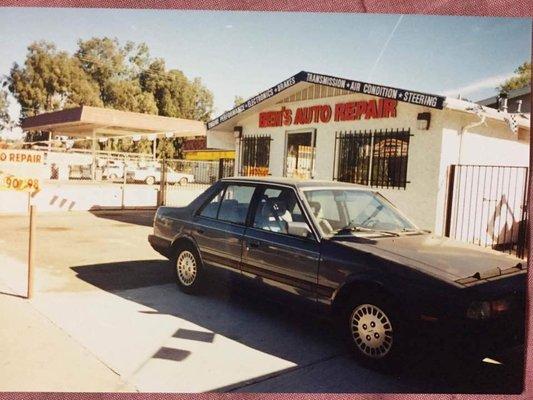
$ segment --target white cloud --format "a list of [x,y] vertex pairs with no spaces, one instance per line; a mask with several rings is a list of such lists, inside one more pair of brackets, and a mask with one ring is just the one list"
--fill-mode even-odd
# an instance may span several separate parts
[[513,73],[506,73],[508,74],[503,74],[487,77],[469,84],[456,88],[446,90],[442,92],[442,95],[447,96],[455,96],[459,94],[463,96],[477,92],[477,91],[490,88],[495,89],[499,85],[514,75]]

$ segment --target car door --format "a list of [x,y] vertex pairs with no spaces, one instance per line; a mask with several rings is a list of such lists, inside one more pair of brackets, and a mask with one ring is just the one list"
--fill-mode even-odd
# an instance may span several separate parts
[[220,191],[210,198],[202,205],[193,218],[192,234],[196,241],[199,248],[203,262],[209,265],[239,271],[241,258],[243,237],[250,203],[255,189],[253,185],[229,183],[223,186]]
[[[302,211],[302,206],[293,188],[278,186],[264,186],[259,188],[250,218],[250,224],[247,228],[244,237],[241,269],[243,274],[250,277],[259,278],[265,283],[294,294],[301,295],[310,299],[316,300],[316,289],[318,270],[320,245],[312,231],[307,218]],[[306,226],[310,233],[305,236],[293,232],[294,222],[298,225],[301,231]]]

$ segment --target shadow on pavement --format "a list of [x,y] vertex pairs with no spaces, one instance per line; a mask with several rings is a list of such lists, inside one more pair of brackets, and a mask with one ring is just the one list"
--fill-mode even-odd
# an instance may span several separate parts
[[[289,371],[283,376],[267,376],[258,383],[241,382],[219,390],[230,391],[236,390],[272,392],[381,392],[387,389],[380,384],[386,382],[394,388],[394,382],[400,382],[407,392],[470,393],[521,393],[523,386],[523,347],[489,356],[502,363],[501,365],[478,361],[472,362],[461,361],[445,354],[423,354],[419,361],[398,374],[385,376],[378,372],[365,370],[356,363],[335,333],[332,323],[309,313],[310,309],[288,302],[283,298],[272,298],[249,283],[230,277],[224,272],[208,271],[204,293],[196,296],[187,295],[169,285],[157,288],[152,287],[174,283],[173,272],[166,261],[158,260],[132,261],[71,267],[79,278],[95,286],[153,309],[144,314],[165,314],[174,316],[198,325],[213,333],[179,329],[173,336],[208,343],[212,343],[214,335],[222,335],[254,349],[295,363],[299,366]],[[152,357],[180,361],[187,357],[184,351],[162,348]],[[330,383],[321,379],[328,371],[320,371],[321,365],[325,368],[337,368],[335,361],[342,366],[342,378]],[[300,372],[298,367],[313,363],[315,378],[303,379],[291,379]]]
[[137,210],[129,210],[116,210],[112,211],[104,210],[91,210],[90,213],[99,218],[114,220],[118,222],[128,223],[137,225],[148,226],[150,227],[153,226],[153,221],[156,211],[155,209]]

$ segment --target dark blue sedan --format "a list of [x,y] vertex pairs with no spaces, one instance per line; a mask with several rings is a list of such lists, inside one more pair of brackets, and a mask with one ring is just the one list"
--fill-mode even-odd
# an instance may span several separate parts
[[472,349],[515,344],[523,339],[526,278],[526,263],[509,255],[443,238],[421,230],[380,194],[370,189],[336,182],[291,180],[280,178],[231,178],[217,182],[185,208],[160,207],[155,215],[154,232],[148,239],[153,248],[170,259],[179,289],[192,294],[205,282],[203,278],[207,268],[222,268],[274,288],[295,299],[308,301],[319,311],[326,311],[335,317],[358,359],[370,366],[394,365],[424,335],[441,335],[444,340]]

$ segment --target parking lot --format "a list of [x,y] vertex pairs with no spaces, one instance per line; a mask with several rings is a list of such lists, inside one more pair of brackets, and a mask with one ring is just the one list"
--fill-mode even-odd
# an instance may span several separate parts
[[[496,362],[474,362],[466,364],[453,359],[428,358],[397,375],[387,375],[360,367],[347,351],[328,322],[305,314],[298,309],[250,293],[215,274],[210,274],[208,288],[202,296],[189,296],[178,291],[166,261],[151,249],[146,239],[151,230],[153,211],[136,211],[47,213],[37,217],[35,298],[29,302],[15,296],[25,293],[25,262],[27,251],[27,215],[1,215],[0,240],[0,303],[9,301],[21,308],[30,307],[62,334],[83,350],[85,362],[93,366],[73,365],[71,375],[55,381],[43,378],[47,368],[26,369],[24,380],[17,385],[4,378],[26,358],[36,356],[22,351],[0,364],[0,390],[41,390],[64,391],[92,388],[103,391],[199,392],[212,391],[279,392],[428,392],[517,393],[522,391],[523,348],[516,348],[497,354],[486,354]],[[0,341],[0,354],[6,354],[8,343]],[[86,379],[87,387],[73,384]]]

